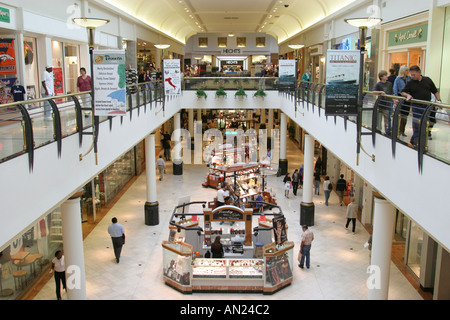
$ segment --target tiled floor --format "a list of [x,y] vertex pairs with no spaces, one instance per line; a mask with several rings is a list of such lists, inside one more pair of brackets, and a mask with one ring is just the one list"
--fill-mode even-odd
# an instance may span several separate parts
[[[293,284],[272,295],[252,294],[200,294],[184,295],[165,285],[162,278],[162,251],[161,242],[167,239],[169,219],[178,198],[191,195],[191,200],[212,200],[215,195],[214,189],[204,189],[201,184],[207,171],[206,165],[184,165],[182,177],[171,175],[171,163],[163,181],[157,181],[159,204],[159,226],[146,226],[144,222],[144,204],[146,200],[146,178],[145,173],[139,177],[84,241],[87,289],[87,298],[91,300],[100,299],[104,300],[197,299],[244,300],[263,299],[286,300],[365,300],[368,296],[366,281],[369,275],[366,271],[369,264],[369,251],[363,247],[369,236],[366,230],[358,221],[355,235],[345,229],[345,207],[339,207],[336,194],[332,194],[329,207],[325,207],[323,192],[318,196],[314,196],[315,210],[315,225],[310,228],[316,236],[311,249],[311,269],[293,268],[294,277]],[[292,195],[288,199],[284,197],[282,177],[269,176],[268,185],[276,190],[278,203],[286,217],[288,225],[288,239],[295,242],[297,252],[301,233],[299,218],[300,205],[302,194],[301,189],[296,197]],[[422,300],[422,298],[392,262],[390,277],[389,300]],[[115,263],[111,241],[106,229],[114,216],[124,225],[127,238],[119,265]],[[290,173],[302,163],[302,155],[292,141],[288,141],[288,158]],[[55,282],[51,278],[34,299],[39,300],[55,299]]]

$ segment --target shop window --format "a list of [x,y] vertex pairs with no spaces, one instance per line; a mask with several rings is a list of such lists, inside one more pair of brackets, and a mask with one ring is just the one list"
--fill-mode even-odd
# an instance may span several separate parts
[[266,38],[264,37],[256,37],[256,47],[265,47],[265,42]]
[[237,47],[246,47],[246,37],[237,37],[236,42],[237,40]]
[[423,235],[424,235],[423,231],[415,222],[411,221],[410,232],[409,237],[408,250],[407,265],[414,274],[419,278],[420,276],[420,263],[422,251],[423,243]]
[[[54,257],[55,252],[62,249],[62,225],[60,208],[57,209],[45,216],[39,219],[24,232],[18,235],[0,252],[1,278],[2,296],[0,299],[9,300],[14,300],[24,292],[33,282],[40,273],[48,272],[47,268]],[[22,274],[18,273],[22,269]]]
[[199,37],[198,40],[198,47],[208,47],[208,38],[204,37]]
[[26,83],[26,87],[27,99],[34,99],[40,97],[40,92],[39,77],[37,63],[37,52],[36,39],[29,37],[23,37],[24,45],[24,58],[25,78],[23,82]]
[[227,47],[227,38],[225,37],[218,37],[218,47]]
[[80,66],[79,59],[79,48],[77,45],[65,44],[64,47],[64,58],[65,78],[64,76],[65,82],[66,92],[69,93],[78,92],[77,85],[77,80],[79,73]]

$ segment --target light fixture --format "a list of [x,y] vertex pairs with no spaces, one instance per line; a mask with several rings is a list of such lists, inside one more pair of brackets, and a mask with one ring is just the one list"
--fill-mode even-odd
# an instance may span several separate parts
[[227,35],[230,37],[234,37],[234,33],[232,32],[231,32]]
[[168,44],[155,44],[154,46],[159,49],[163,49],[162,50],[169,48],[171,46]]
[[366,18],[356,18],[344,19],[345,22],[355,27],[362,28],[371,28],[375,26],[381,22],[383,20],[380,18],[373,18],[370,17]]
[[290,48],[296,50],[303,48],[305,45],[299,44],[292,44],[287,46]]
[[[110,22],[110,19],[96,18],[81,17],[77,18],[73,18],[72,21],[77,24],[81,26],[86,28],[88,33],[88,41],[90,61],[90,70],[93,74],[94,70],[93,58],[94,44],[94,36],[95,28],[102,26]],[[96,165],[98,164],[97,151],[98,153],[97,146],[99,127],[99,117],[95,115],[95,95],[94,76],[91,76],[91,104],[92,126],[92,144],[88,151],[84,155],[82,154],[79,155],[79,159],[81,162],[83,158],[93,150],[95,155],[95,161]]]
[[94,45],[94,32],[95,28],[102,26],[110,22],[110,19],[96,18],[78,17],[80,18],[73,18],[72,21],[77,24],[81,26],[86,28],[88,32],[88,44],[91,49]]

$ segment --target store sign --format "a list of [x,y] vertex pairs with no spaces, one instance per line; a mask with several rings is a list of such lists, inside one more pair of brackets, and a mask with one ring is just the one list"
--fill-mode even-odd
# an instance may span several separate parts
[[164,89],[166,95],[181,95],[181,88],[180,65],[180,59],[164,59]]
[[222,54],[240,54],[244,52],[241,52],[241,49],[222,49]]
[[0,22],[9,23],[10,23],[10,10],[6,8],[0,7]]
[[94,79],[94,112],[95,116],[111,116],[118,115],[122,116],[126,114],[126,83],[125,60],[125,50],[94,50],[94,58],[93,75]]
[[357,114],[358,89],[360,62],[360,50],[327,50],[326,77],[326,104],[325,111],[326,115],[353,115]]
[[223,220],[227,221],[244,220],[244,212],[238,209],[239,208],[235,208],[228,206],[222,206],[217,208],[212,212],[213,216],[213,220]]
[[417,26],[403,29],[391,32],[389,32],[388,37],[388,47],[403,45],[411,44],[421,42],[426,42],[427,40],[428,28],[428,24],[424,24]]

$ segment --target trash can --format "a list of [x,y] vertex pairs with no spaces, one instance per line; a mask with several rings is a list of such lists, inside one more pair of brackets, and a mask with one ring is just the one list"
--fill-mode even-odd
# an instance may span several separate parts
[[300,211],[300,225],[314,226],[314,214],[315,208],[314,203],[304,203],[302,202],[300,206],[301,206]]
[[146,201],[144,209],[145,215],[145,224],[150,226],[154,226],[159,224],[159,204],[160,203],[156,202],[151,203]]
[[173,174],[176,175],[182,175],[183,173],[183,171],[182,160],[173,160]]

